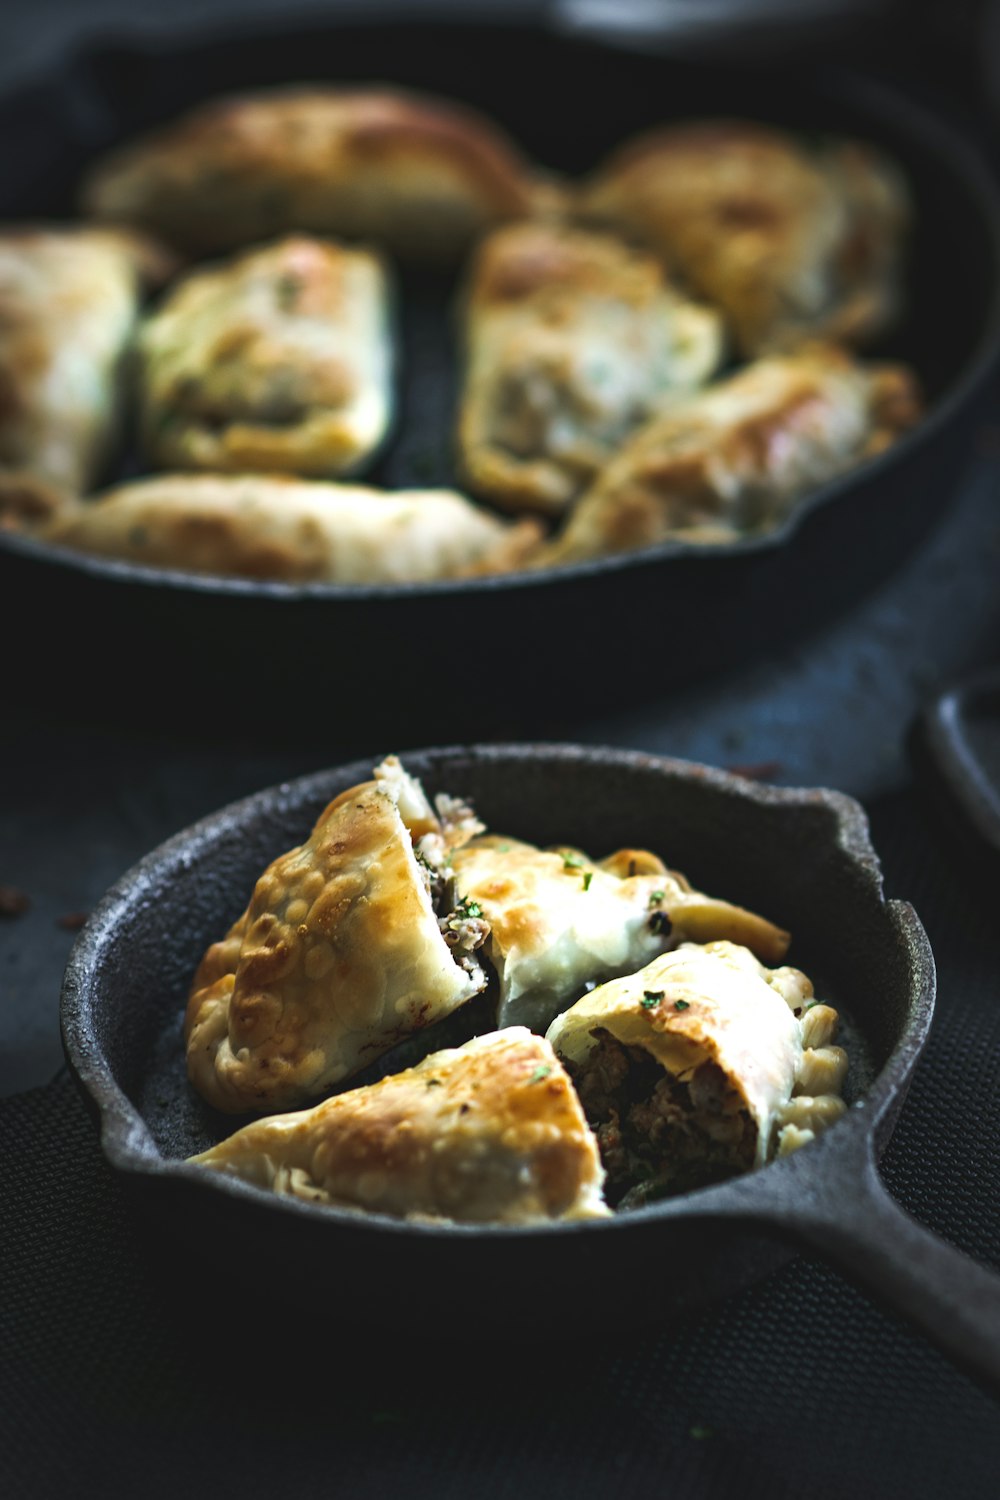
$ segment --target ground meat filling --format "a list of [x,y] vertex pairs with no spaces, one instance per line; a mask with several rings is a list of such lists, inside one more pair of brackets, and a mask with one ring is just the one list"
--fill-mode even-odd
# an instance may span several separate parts
[[627,1209],[660,1197],[681,1193],[750,1170],[754,1161],[757,1131],[741,1096],[730,1086],[723,1071],[713,1062],[702,1063],[691,1075],[681,1078],[670,1075],[642,1048],[623,1045],[603,1029],[597,1029],[597,1044],[581,1064],[567,1064],[588,1120],[595,1132],[606,1174],[605,1197],[612,1207]]
[[471,835],[480,831],[482,827],[469,806],[460,799],[441,794],[435,799],[443,831],[425,833],[413,846],[420,874],[438,920],[438,927],[457,965],[471,975],[482,975],[482,967],[475,954],[489,936],[490,928],[478,903],[466,897],[458,901],[447,838],[457,830]]
[[457,901],[454,880],[450,867],[443,861],[445,853],[443,843],[439,854],[431,840],[432,836],[427,836],[414,847],[418,866],[438,921],[439,930],[457,965],[470,974],[480,975],[483,969],[475,954],[485,941],[491,930],[477,902],[467,900]]
[[482,946],[490,932],[489,924],[483,919],[476,903],[464,901],[438,917],[438,924],[445,942],[450,949],[455,962],[469,973],[478,973],[481,969],[480,963],[474,956],[476,950]]

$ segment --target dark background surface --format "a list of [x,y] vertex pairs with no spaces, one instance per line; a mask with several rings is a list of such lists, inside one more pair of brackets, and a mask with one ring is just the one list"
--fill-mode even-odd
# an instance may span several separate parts
[[[255,1304],[151,1243],[102,1163],[94,1129],[60,1067],[57,989],[76,926],[109,885],[143,853],[202,814],[259,787],[345,760],[414,744],[403,721],[388,744],[368,734],[362,703],[338,727],[317,733],[296,704],[268,735],[220,689],[218,717],[157,732],[60,710],[46,681],[21,682],[0,713],[0,882],[25,894],[27,910],[0,921],[0,1124],[3,1193],[0,1217],[0,1473],[11,1496],[228,1494],[393,1495],[412,1488],[447,1495],[845,1495],[994,1496],[1000,1487],[1000,1417],[998,1405],[826,1267],[806,1256],[753,1290],[649,1338],[574,1347],[571,1337],[587,1310],[563,1307],[553,1286],[552,1315],[529,1346],[502,1352],[475,1342],[475,1308],[425,1308],[415,1287],[412,1321],[393,1339],[368,1340],[341,1320],[350,1299],[349,1271],[332,1266],[329,1287],[297,1287],[293,1266],[263,1266]],[[939,1016],[884,1167],[890,1187],[915,1216],[983,1261],[1000,1266],[1000,993],[995,944],[997,871],[910,756],[909,732],[923,704],[970,671],[1000,664],[1000,411],[987,417],[931,535],[890,577],[842,614],[763,657],[674,691],[667,676],[627,709],[603,703],[597,670],[593,695],[573,712],[511,711],[499,737],[608,743],[748,769],[783,785],[830,785],[857,796],[868,810],[890,893],[914,902],[939,960]],[[992,6],[878,6],[824,37],[823,47],[893,79],[969,132],[997,159]],[[214,22],[236,6],[174,5],[168,19],[123,3],[83,6],[40,0],[0,15],[0,86],[40,69],[71,40],[107,30]],[[819,42],[800,27],[766,44],[802,67]],[[31,620],[3,649],[22,658],[45,622]],[[129,654],[121,641],[113,662],[127,703]],[[595,1297],[635,1297],[641,1288],[595,1288]],[[457,1348],[440,1337],[459,1324],[468,1336]],[[332,6],[297,6],[312,19]]]

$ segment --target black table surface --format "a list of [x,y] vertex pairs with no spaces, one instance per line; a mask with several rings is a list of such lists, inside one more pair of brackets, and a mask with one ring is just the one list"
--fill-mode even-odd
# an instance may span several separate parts
[[[10,1496],[240,1494],[392,1496],[415,1488],[445,1496],[596,1495],[940,1496],[953,1486],[974,1497],[1000,1493],[1000,1406],[825,1263],[804,1254],[770,1279],[670,1328],[598,1343],[579,1339],[587,1309],[565,1309],[552,1288],[552,1317],[529,1347],[483,1347],[475,1340],[475,1307],[427,1310],[415,1292],[412,1319],[389,1340],[335,1320],[352,1295],[332,1266],[329,1288],[296,1287],[294,1266],[264,1266],[256,1306],[154,1245],[101,1157],[96,1131],[63,1067],[57,1017],[61,974],[80,923],[113,881],[155,845],[204,814],[255,789],[358,756],[410,748],[405,722],[391,744],[369,740],[361,717],[341,734],[317,736],[300,723],[264,743],[221,726],[164,732],[62,716],[42,686],[0,710],[0,884],[24,895],[0,924],[0,1489]],[[593,700],[558,721],[511,719],[509,737],[626,746],[738,769],[783,785],[838,787],[863,802],[892,895],[913,901],[928,930],[939,966],[939,1014],[882,1169],[892,1191],[917,1219],[1000,1270],[1000,967],[996,962],[996,869],[912,752],[910,731],[923,705],[964,675],[1000,664],[1000,405],[995,406],[921,547],[848,611],[757,661],[676,691],[665,684],[624,710]],[[595,1297],[634,1297],[636,1288],[595,1288]]]

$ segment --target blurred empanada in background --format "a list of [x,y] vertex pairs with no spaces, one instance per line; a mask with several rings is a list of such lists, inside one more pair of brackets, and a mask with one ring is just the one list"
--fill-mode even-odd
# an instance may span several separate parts
[[559,189],[539,175],[496,125],[475,110],[451,100],[389,87],[338,87],[317,82],[212,99],[142,139],[125,144],[94,165],[84,185],[81,202],[86,215],[148,227],[184,251],[199,255],[248,245],[292,230],[365,240],[406,261],[455,264],[479,235],[493,225],[546,209]]

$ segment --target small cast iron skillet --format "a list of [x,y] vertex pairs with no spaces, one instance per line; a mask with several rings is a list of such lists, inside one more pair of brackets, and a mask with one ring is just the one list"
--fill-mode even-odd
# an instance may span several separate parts
[[[371,775],[367,760],[266,790],[197,823],[146,857],[107,894],[73,948],[62,992],[62,1035],[71,1069],[100,1119],[103,1149],[169,1243],[186,1242],[191,1266],[214,1260],[228,1277],[253,1276],[262,1264],[294,1265],[299,1284],[326,1287],[343,1275],[359,1319],[374,1325],[397,1323],[418,1287],[422,1304],[442,1311],[475,1305],[476,1332],[529,1333],[554,1307],[585,1309],[587,1329],[656,1324],[760,1277],[787,1259],[794,1244],[820,1253],[909,1320],[993,1389],[1000,1383],[1000,1280],[922,1228],[888,1197],[876,1170],[931,1023],[935,982],[933,954],[912,908],[886,899],[862,808],[835,791],[771,789],[698,765],[622,751],[549,745],[492,745],[404,752],[403,762],[429,788],[470,798],[489,827],[541,843],[571,841],[598,855],[627,844],[654,848],[703,888],[761,911],[793,932],[789,960],[805,969],[845,1018],[842,1039],[851,1054],[847,1114],[818,1141],[761,1171],[604,1221],[525,1228],[416,1225],[282,1198],[183,1161],[243,1123],[208,1110],[186,1082],[181,1034],[182,1013],[192,973],[206,946],[242,911],[259,871],[281,851],[301,841],[330,797]],[[443,1032],[433,1027],[422,1039],[428,1052],[442,1045]]]
[[[813,627],[894,569],[950,501],[1000,353],[1000,215],[997,187],[973,145],[931,112],[884,83],[842,70],[754,70],[659,56],[527,24],[409,16],[372,25],[333,17],[320,29],[265,27],[97,46],[69,57],[47,77],[0,100],[0,139],[19,142],[0,162],[0,219],[74,215],[81,173],[100,152],[219,92],[305,80],[392,83],[461,99],[496,119],[534,160],[565,175],[583,175],[630,134],[670,119],[740,114],[796,131],[857,135],[891,152],[911,183],[915,209],[903,321],[870,353],[912,363],[926,390],[928,413],[892,449],[812,493],[781,528],[763,537],[703,549],[676,543],[539,573],[452,583],[352,588],[210,578],[92,558],[0,532],[0,628],[19,633],[26,617],[71,620],[72,631],[8,656],[7,688],[91,711],[169,723],[176,713],[216,716],[220,687],[264,701],[310,691],[314,714],[333,716],[370,681],[373,661],[392,665],[396,706],[404,705],[413,738],[439,741],[469,735],[492,739],[510,736],[511,693],[498,720],[492,674],[504,666],[524,715],[514,733],[539,734],[538,711],[562,712],[594,689],[593,660],[604,651],[611,621],[626,621],[635,645],[600,682],[602,698],[629,701],[744,659]],[[401,385],[396,431],[370,478],[390,488],[455,482],[452,442],[458,381],[453,313],[456,276],[401,275]],[[488,671],[463,675],[463,694],[430,704],[425,686],[429,650],[454,642],[492,656]],[[113,666],[124,638],[144,663],[125,691]],[[335,667],[341,692],[330,697],[312,693],[316,656]],[[122,476],[139,467],[134,452],[123,459]]]

